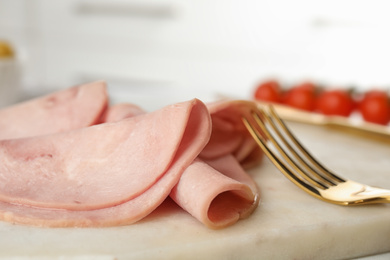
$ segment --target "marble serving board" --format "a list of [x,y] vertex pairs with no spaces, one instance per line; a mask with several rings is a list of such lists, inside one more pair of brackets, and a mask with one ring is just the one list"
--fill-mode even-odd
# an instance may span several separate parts
[[[295,186],[286,178],[265,158],[262,164],[249,171],[261,189],[261,202],[256,211],[249,217],[228,228],[220,230],[210,230],[204,226],[169,200],[144,220],[129,226],[106,228],[69,228],[57,229],[29,227],[0,222],[0,257],[18,259],[50,259],[54,258],[67,259],[348,259],[390,252],[390,204],[352,207],[339,206],[323,202],[310,196]],[[295,123],[289,124],[301,140],[316,156],[321,161],[331,169],[338,172],[347,178],[373,185],[390,188],[390,141],[374,140],[346,134],[332,129]]]

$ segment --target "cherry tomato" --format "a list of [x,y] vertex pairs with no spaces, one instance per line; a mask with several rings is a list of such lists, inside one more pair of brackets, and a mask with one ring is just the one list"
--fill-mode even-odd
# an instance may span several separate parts
[[254,96],[255,99],[258,100],[277,103],[280,102],[281,94],[281,87],[278,81],[274,80],[268,80],[258,85],[255,91]]
[[316,97],[316,86],[310,82],[306,82],[299,85],[297,85],[288,90],[283,97],[283,103],[286,105],[296,108],[308,111],[313,111],[315,107]]
[[353,99],[347,90],[335,89],[333,90],[327,90],[322,92],[318,97],[316,107],[317,111],[325,115],[335,115],[348,117],[353,111],[355,107],[355,103]]
[[359,104],[359,110],[364,120],[368,122],[375,123],[383,125],[387,125],[390,120],[390,107],[389,100],[388,96],[386,92],[381,90],[373,90],[366,92],[363,98]]
[[314,83],[307,81],[308,82],[304,82],[293,87],[294,88],[304,90],[315,92],[317,88],[317,87]]

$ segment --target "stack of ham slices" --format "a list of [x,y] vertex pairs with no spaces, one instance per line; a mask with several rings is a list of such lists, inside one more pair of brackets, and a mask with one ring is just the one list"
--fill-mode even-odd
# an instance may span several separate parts
[[196,99],[167,106],[153,112],[145,112],[140,107],[130,104],[109,105],[106,84],[100,81],[70,88],[0,110],[0,219],[14,223],[48,227],[96,227],[131,224],[143,218],[153,211],[169,196],[186,211],[210,228],[222,228],[232,224],[241,218],[249,216],[258,205],[259,195],[256,184],[243,169],[261,161],[262,153],[241,123],[242,114],[251,109],[251,103],[240,101],[222,101],[207,105]]

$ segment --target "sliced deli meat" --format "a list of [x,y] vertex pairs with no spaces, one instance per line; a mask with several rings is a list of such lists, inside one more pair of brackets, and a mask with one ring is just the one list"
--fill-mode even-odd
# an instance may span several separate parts
[[211,159],[226,155],[227,154],[233,154],[244,168],[251,167],[262,161],[263,154],[253,138],[250,135],[242,122],[242,117],[245,116],[250,119],[252,117],[248,114],[257,107],[251,102],[238,100],[224,100],[208,104],[208,108],[212,118],[212,134],[210,138],[210,141],[200,155],[201,158],[207,159]]
[[257,206],[259,201],[259,196],[256,185],[250,177],[244,171],[233,156],[229,155],[207,162],[198,159],[191,164],[184,172],[179,181],[170,194],[171,198],[180,206],[207,226],[214,229],[222,228],[233,224],[242,218],[249,216]]
[[99,119],[106,108],[108,101],[105,82],[100,81],[90,83],[77,86],[60,91],[41,97],[17,104],[6,108],[0,109],[0,140],[56,133],[76,129],[95,124]]
[[134,104],[126,103],[121,103],[108,107],[104,114],[103,114],[101,119],[101,123],[113,122],[122,120],[123,119],[136,116],[145,114],[146,113],[143,109],[138,106]]
[[[244,170],[240,162],[253,165],[262,160],[262,153],[241,122],[241,116],[254,107],[249,102],[225,101],[207,105],[213,121],[211,138],[199,157],[184,171],[178,183],[169,196],[180,206],[207,226],[211,228],[224,228],[251,214],[258,204],[259,200],[259,194],[257,186],[253,180]],[[143,113],[140,108],[135,108],[131,105],[122,104],[110,112],[116,120],[120,120],[121,115],[125,117]]]
[[126,225],[134,223],[142,219],[148,215],[162,203],[168,196],[171,190],[168,188],[174,186],[178,181],[183,171],[183,164],[187,162],[189,158],[184,153],[162,177],[150,188],[136,198],[115,206],[94,210],[86,210],[78,211],[58,209],[52,209],[33,207],[18,204],[6,203],[0,201],[0,218],[8,222],[45,227],[101,227]]
[[[0,200],[4,202],[46,208],[77,210],[99,209],[117,205],[132,199],[140,195],[152,186],[168,171],[178,152],[188,154],[190,163],[199,153],[207,142],[209,137],[210,121],[208,111],[200,101],[195,100],[188,102],[169,106],[152,113],[148,113],[141,117],[133,117],[113,123],[107,123],[56,134],[27,138],[0,141],[0,152],[2,160],[0,167]],[[169,190],[173,187],[165,187]]]
[[258,206],[260,196],[257,185],[252,178],[245,172],[244,168],[258,164],[262,160],[263,154],[249,134],[242,123],[242,116],[250,112],[254,107],[252,103],[241,101],[222,101],[207,105],[212,119],[212,132],[209,142],[192,165],[185,170],[180,180],[170,194],[174,201],[207,226],[211,228],[222,228],[233,224],[242,218],[249,216]]
[[[32,225],[58,227],[70,227],[75,226],[79,227],[92,226],[92,227],[131,224],[141,219],[149,214],[165,200],[173,187],[179,180],[183,171],[191,164],[207,142],[209,137],[211,128],[209,115],[205,106],[198,99],[181,104],[177,104],[164,109],[167,112],[175,110],[174,117],[176,118],[175,122],[179,122],[179,111],[187,116],[187,121],[179,123],[185,127],[181,141],[167,170],[160,178],[152,180],[153,184],[146,190],[136,197],[120,204],[104,208],[92,210],[68,210],[59,208],[55,209],[27,206],[23,204],[8,203],[0,202],[0,217],[7,221]],[[161,138],[165,137],[166,131],[170,131],[172,126],[167,123],[166,125],[159,125]],[[123,180],[124,183],[129,182],[135,182],[139,179],[129,178]],[[154,145],[146,140],[145,146],[152,146]],[[141,168],[147,168],[149,165],[144,164]],[[111,177],[108,173],[107,179]],[[158,150],[158,152],[163,152],[163,150]]]
[[[108,107],[104,82],[96,82],[62,91],[8,108],[1,112],[8,116],[14,112],[21,115],[21,119],[12,121],[12,117],[8,117],[12,126],[5,124],[0,139],[0,219],[11,222],[38,226],[61,227],[94,227],[131,224],[147,216],[169,196],[179,205],[200,221],[210,228],[220,228],[233,224],[239,219],[248,216],[258,206],[259,194],[255,181],[242,168],[261,161],[262,155],[241,123],[241,115],[251,108],[251,103],[225,101],[207,105],[196,99],[172,105],[150,113],[133,104],[120,104]],[[23,119],[28,108],[38,122],[31,130]],[[64,121],[44,129],[45,123],[62,117]],[[45,109],[50,100],[57,100],[51,109]],[[22,130],[12,135],[12,127]],[[80,116],[74,114],[85,110],[89,111]]]

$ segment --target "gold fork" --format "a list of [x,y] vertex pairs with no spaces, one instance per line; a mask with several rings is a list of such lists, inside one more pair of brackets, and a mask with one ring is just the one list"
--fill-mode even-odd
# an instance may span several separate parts
[[258,144],[267,156],[282,173],[295,184],[311,195],[327,202],[342,205],[357,205],[381,203],[390,203],[390,190],[373,187],[342,178],[333,173],[325,167],[306,150],[276,113],[272,106],[269,106],[251,110],[251,112],[243,117],[244,124]]

